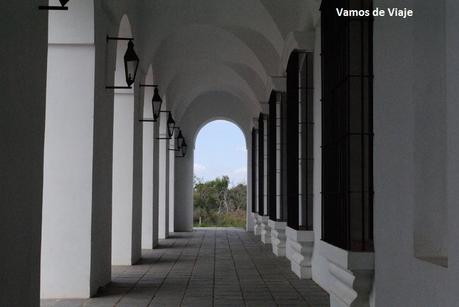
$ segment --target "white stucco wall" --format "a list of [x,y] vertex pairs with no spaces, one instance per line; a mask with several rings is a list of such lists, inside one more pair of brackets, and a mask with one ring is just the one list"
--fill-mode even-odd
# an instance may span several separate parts
[[[431,2],[426,0],[410,0],[403,4],[416,10],[415,17],[407,20],[395,18],[380,18],[375,21],[374,47],[375,69],[374,113],[375,125],[375,205],[374,215],[376,262],[375,291],[376,306],[456,306],[459,296],[453,285],[457,283],[458,269],[456,264],[459,256],[457,246],[451,238],[457,229],[457,198],[457,163],[457,117],[459,113],[457,107],[457,57],[458,47],[452,25],[457,23],[459,10],[457,4],[450,1]],[[435,251],[448,256],[449,267],[445,268],[416,258],[416,249],[421,247],[425,251]],[[376,1],[375,5],[382,7],[399,5],[399,1]]]

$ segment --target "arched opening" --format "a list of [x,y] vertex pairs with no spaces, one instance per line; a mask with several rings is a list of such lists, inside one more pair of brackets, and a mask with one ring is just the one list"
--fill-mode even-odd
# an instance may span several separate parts
[[247,190],[247,153],[245,136],[241,129],[233,123],[226,120],[214,120],[204,125],[197,134],[195,144],[194,157],[193,220],[194,227],[238,227],[242,228],[246,226]]

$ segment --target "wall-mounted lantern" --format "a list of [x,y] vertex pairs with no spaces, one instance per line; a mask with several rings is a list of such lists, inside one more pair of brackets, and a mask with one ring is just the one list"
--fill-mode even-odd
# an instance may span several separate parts
[[66,5],[69,1],[70,0],[59,0],[61,6],[39,6],[39,10],[68,10],[68,6],[67,8]]
[[181,130],[180,129],[177,137],[176,139],[177,145],[178,150],[179,148],[180,150],[185,143],[185,140],[182,134]]
[[124,57],[125,72],[126,82],[128,84],[129,88],[135,81],[136,76],[139,64],[139,59],[134,49],[134,45],[131,39],[128,43],[128,47]]
[[167,132],[167,137],[162,137],[156,139],[160,140],[170,140],[174,134],[174,130],[178,128],[175,123],[174,119],[173,119],[171,111],[159,111],[159,113],[168,113],[168,117],[166,125],[167,125],[167,129],[166,134]]
[[177,152],[181,151],[181,147],[183,144],[184,139],[181,131],[180,127],[175,126],[174,130],[176,130],[179,132],[174,134],[176,135],[175,139],[174,148],[169,148],[170,151],[174,151]]
[[175,122],[172,116],[172,114],[173,113],[169,112],[168,121],[167,119],[167,124],[168,134],[171,139],[174,133],[175,126]]
[[153,118],[151,119],[139,119],[139,121],[144,122],[156,122],[159,117],[161,111],[162,101],[162,100],[159,94],[158,85],[157,85],[140,84],[140,87],[154,87],[154,93],[151,103],[152,101],[152,106]]
[[182,146],[181,147],[181,152],[182,156],[180,157],[185,157],[187,153],[187,145],[184,139]]
[[[183,136],[181,129],[179,127],[175,126],[174,130],[178,130],[178,132],[175,141],[175,148],[169,148],[170,151],[174,151],[179,153],[179,155],[174,156],[177,158],[184,158],[187,152],[187,145],[184,137]],[[169,138],[161,138],[164,139],[171,139]]]
[[111,40],[125,40],[129,41],[127,49],[124,57],[125,77],[127,86],[106,86],[107,89],[131,89],[132,85],[135,81],[136,76],[139,64],[139,59],[134,49],[133,38],[111,37],[107,36],[107,42]]
[[154,91],[154,95],[152,99],[152,106],[153,116],[154,120],[157,120],[159,117],[161,109],[162,104],[162,100],[159,94],[158,88],[156,87]]

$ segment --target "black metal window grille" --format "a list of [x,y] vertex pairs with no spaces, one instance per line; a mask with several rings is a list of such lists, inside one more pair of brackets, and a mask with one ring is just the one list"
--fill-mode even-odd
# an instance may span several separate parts
[[265,187],[265,178],[264,174],[265,168],[265,158],[264,133],[265,135],[264,119],[265,115],[262,113],[260,113],[258,121],[258,205],[258,212],[260,216],[264,216],[267,212],[265,212],[265,195],[264,191]]
[[277,115],[277,92],[272,91],[270,96],[269,103],[268,128],[267,132],[268,138],[268,155],[267,159],[268,165],[268,211],[270,220],[276,221],[277,219],[277,178]]
[[288,213],[288,205],[287,188],[289,183],[287,173],[287,165],[288,157],[287,138],[288,133],[287,120],[287,96],[286,92],[281,94],[280,111],[279,117],[280,119],[280,138],[279,142],[280,150],[280,181],[281,179],[280,196],[281,202],[279,218],[277,218],[281,221],[287,221]]
[[338,247],[353,251],[373,251],[373,96],[373,60],[372,55],[373,17],[337,17],[336,8],[353,9],[372,9],[372,0],[324,0],[321,7],[322,37],[322,219],[322,232],[323,240]]
[[287,223],[290,228],[301,230],[313,230],[313,196],[312,192],[313,164],[313,151],[312,147],[313,143],[312,135],[313,123],[313,57],[312,53],[300,51],[294,51],[290,56],[287,68],[287,79],[286,124],[287,134],[286,132],[287,148],[286,152],[287,158],[286,164],[287,180],[287,194],[288,214]]
[[252,211],[253,213],[257,213],[257,133],[255,128],[253,128],[252,131],[252,153],[251,151],[252,159],[252,171],[252,183],[251,181],[252,189]]

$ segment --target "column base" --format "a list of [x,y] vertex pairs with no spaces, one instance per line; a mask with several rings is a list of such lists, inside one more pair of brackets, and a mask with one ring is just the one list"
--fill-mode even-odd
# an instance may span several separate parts
[[254,235],[257,236],[261,235],[261,223],[259,221],[259,217],[258,213],[252,213],[253,222],[254,226]]
[[290,260],[291,264],[291,270],[301,279],[312,279],[311,261],[313,252],[314,244],[314,231],[303,231],[295,230],[289,227],[286,227],[286,235],[287,239],[286,246],[286,257]]
[[269,221],[269,217],[267,216],[261,216],[261,241],[265,244],[271,244],[271,229],[268,222]]
[[331,277],[330,288],[330,307],[370,307],[370,295],[373,283],[374,271],[374,253],[354,252],[347,251],[322,241],[320,242],[321,252],[329,262],[328,266]]
[[282,257],[286,255],[286,234],[285,232],[287,223],[278,221],[269,220],[268,223],[271,229],[271,241],[273,253],[277,256],[282,256]]

